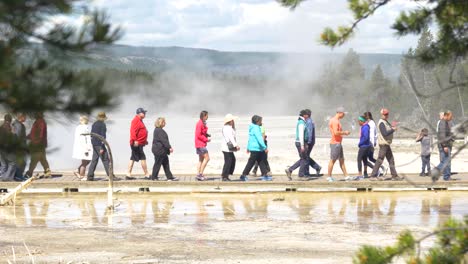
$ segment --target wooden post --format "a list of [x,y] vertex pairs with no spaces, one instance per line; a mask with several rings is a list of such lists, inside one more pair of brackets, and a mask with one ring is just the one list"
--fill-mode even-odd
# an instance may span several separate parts
[[23,182],[21,182],[12,192],[2,195],[0,201],[0,206],[3,206],[8,204],[11,200],[15,198],[17,194],[21,193],[21,191],[28,187],[36,178],[36,176],[32,176],[27,180]]

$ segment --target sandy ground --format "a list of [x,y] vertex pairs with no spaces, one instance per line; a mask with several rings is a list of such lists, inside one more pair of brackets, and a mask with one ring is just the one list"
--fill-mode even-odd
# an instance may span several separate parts
[[[113,215],[105,214],[105,196],[78,195],[61,197],[41,196],[23,196],[15,206],[0,208],[0,260],[4,263],[10,262],[23,263],[34,259],[35,263],[351,263],[353,254],[359,246],[364,244],[387,245],[394,242],[397,234],[404,229],[410,229],[418,237],[425,234],[444,221],[450,216],[460,218],[467,213],[468,199],[465,192],[421,192],[417,193],[338,193],[310,194],[260,194],[240,195],[204,194],[182,195],[128,195],[119,197],[120,204]],[[430,246],[434,240],[430,239],[423,244],[423,248]]]
[[[296,116],[266,116],[264,122],[269,144],[269,160],[273,174],[284,174],[285,166],[292,165],[298,158],[297,151],[294,145],[295,135]],[[196,167],[199,157],[195,154],[194,141],[194,130],[197,119],[193,118],[168,116],[166,130],[174,150],[170,158],[171,170],[176,174],[196,174]],[[73,170],[79,165],[79,161],[71,159],[74,126],[69,124],[53,123],[50,129],[50,148],[55,150],[48,155],[52,170],[59,171],[68,171]],[[125,173],[130,155],[129,144],[129,130],[130,118],[120,118],[110,115],[108,127],[108,138],[115,156],[115,169],[117,173]],[[398,173],[419,173],[421,165],[420,154],[420,144],[414,141],[414,138],[399,138],[394,140],[393,147]],[[223,117],[213,116],[208,119],[209,132],[212,136],[212,140],[208,145],[211,160],[210,160],[204,174],[220,175],[224,161],[220,146],[224,142],[221,133]],[[343,142],[346,166],[349,173],[357,173],[358,127],[353,130],[350,124],[351,117],[346,116],[343,121],[343,129],[352,131],[351,135],[345,138]],[[236,154],[237,162],[235,174],[240,175],[248,159],[248,155],[245,151],[248,138],[248,126],[250,122],[250,117],[242,116],[236,122],[237,136],[241,150]],[[330,152],[328,132],[326,128],[319,128],[319,133],[325,137],[318,138],[311,155],[324,169],[328,166]],[[464,149],[452,162],[452,171],[463,172],[468,172],[468,150]],[[149,130],[149,142],[152,143],[153,122],[158,117],[149,115],[144,121]],[[153,164],[153,156],[149,145],[145,149],[150,171]],[[437,147],[433,149],[431,160],[432,165],[437,165],[439,160]],[[140,165],[136,164],[134,168],[134,175],[144,175]],[[337,163],[332,173],[341,175],[341,171]],[[403,132],[397,132],[396,137],[401,136]],[[103,171],[102,166],[98,165],[98,170]],[[463,141],[458,141],[457,146],[461,145]]]

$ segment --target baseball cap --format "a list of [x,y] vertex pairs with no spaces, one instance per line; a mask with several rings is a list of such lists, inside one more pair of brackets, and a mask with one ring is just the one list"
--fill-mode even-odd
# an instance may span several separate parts
[[389,114],[389,110],[385,108],[382,108],[381,110],[381,114],[384,115],[388,115]]
[[145,115],[147,111],[144,109],[140,107],[140,109],[139,107],[136,111],[136,114],[145,113]]
[[341,106],[337,108],[336,111],[338,113],[343,113],[347,114],[349,112],[346,112],[344,107]]

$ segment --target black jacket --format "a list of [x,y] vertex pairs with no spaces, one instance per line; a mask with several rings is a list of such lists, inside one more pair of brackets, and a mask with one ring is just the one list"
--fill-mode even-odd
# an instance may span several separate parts
[[451,133],[451,129],[448,121],[444,120],[441,120],[439,124],[438,133],[438,143],[443,147],[451,147],[453,142],[453,139]]
[[153,136],[152,151],[154,155],[169,155],[171,146],[169,142],[168,136],[166,132],[161,128],[155,128],[154,131]]
[[[97,120],[99,121],[94,122],[92,126],[91,132],[94,133],[95,133],[103,137],[104,138],[106,138],[106,132],[107,130],[106,125],[103,121]],[[93,146],[99,146],[104,149],[105,148],[105,144],[98,139],[94,137],[92,137],[91,140]]]

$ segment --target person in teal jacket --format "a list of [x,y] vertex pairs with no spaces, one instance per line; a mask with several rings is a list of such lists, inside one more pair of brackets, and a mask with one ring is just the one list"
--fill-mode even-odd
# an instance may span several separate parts
[[252,118],[252,122],[249,127],[249,136],[247,148],[247,152],[250,153],[249,159],[240,178],[241,181],[248,181],[248,175],[255,163],[258,162],[262,175],[262,180],[272,180],[271,175],[267,168],[265,161],[268,150],[261,132],[262,117],[255,114]]

